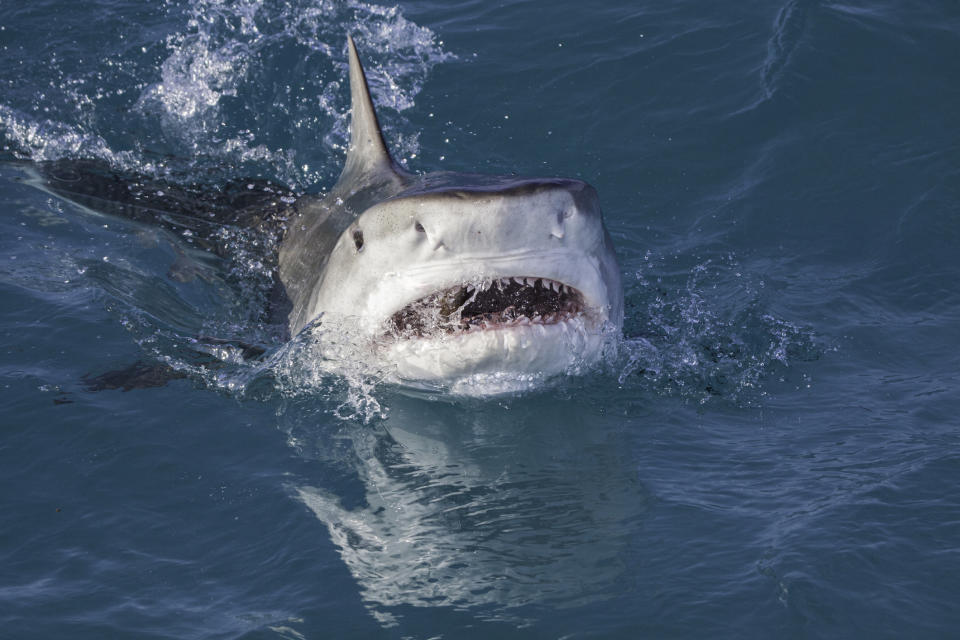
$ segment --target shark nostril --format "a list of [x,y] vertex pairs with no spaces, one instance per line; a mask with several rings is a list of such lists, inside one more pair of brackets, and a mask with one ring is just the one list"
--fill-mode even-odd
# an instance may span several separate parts
[[421,233],[425,233],[425,229],[419,221],[416,221],[414,226],[416,231]]
[[561,240],[565,236],[564,221],[567,216],[565,211],[562,210],[557,213],[556,219],[551,226],[551,236]]
[[362,251],[364,245],[364,241],[363,234],[361,230],[355,230],[352,235],[356,248],[358,252]]

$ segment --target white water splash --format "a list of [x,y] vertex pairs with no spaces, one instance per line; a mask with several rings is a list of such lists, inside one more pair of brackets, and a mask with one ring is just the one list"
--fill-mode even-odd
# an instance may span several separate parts
[[702,404],[720,396],[749,406],[765,394],[764,383],[792,365],[819,357],[822,349],[812,331],[766,313],[760,301],[763,284],[745,275],[732,255],[695,264],[681,285],[667,288],[664,277],[655,275],[657,266],[637,272],[635,294],[637,311],[629,321],[635,325],[627,330],[617,377],[620,386],[646,384],[658,393],[679,395]]
[[[80,157],[101,159],[121,168],[130,168],[137,162],[134,151],[113,151],[104,138],[94,133],[86,132],[80,127],[48,119],[39,120],[0,103],[0,130],[5,131],[7,138],[21,150],[21,155],[38,162],[54,160],[65,157]],[[3,150],[10,151],[9,145],[5,145]]]
[[[259,134],[248,129],[237,131],[224,115],[224,101],[234,98],[245,104],[262,87],[257,83],[272,55],[287,47],[299,52],[298,64],[321,71],[315,77],[293,78],[270,108],[289,117],[288,126],[295,132],[322,141],[327,150],[339,153],[346,149],[349,104],[346,89],[345,34],[353,34],[367,62],[368,77],[377,105],[399,112],[410,108],[432,67],[453,56],[442,51],[432,32],[405,19],[399,10],[351,0],[344,2],[291,2],[275,10],[255,1],[228,3],[218,0],[202,0],[190,6],[187,29],[166,39],[170,54],[161,65],[161,79],[144,90],[135,107],[145,114],[160,114],[165,136],[187,149],[219,156],[225,147],[233,151],[229,159],[241,162],[260,161],[280,166],[279,175],[291,185],[304,186],[328,176],[289,150],[265,145]],[[419,149],[417,136],[392,131],[389,119],[384,119],[385,131],[399,157],[415,156]],[[289,106],[288,96],[300,94],[298,108]],[[331,66],[336,71],[324,82],[322,70]],[[301,96],[313,88],[309,97]]]
[[[63,72],[55,64],[53,85],[0,98],[0,144],[11,155],[36,161],[75,157],[102,159],[119,169],[183,180],[196,176],[268,175],[298,190],[333,180],[339,172],[347,141],[349,102],[346,87],[346,34],[352,34],[361,49],[387,138],[401,160],[419,152],[418,135],[405,131],[401,112],[411,108],[432,67],[453,57],[442,49],[433,32],[406,19],[400,9],[352,0],[297,0],[271,5],[255,0],[195,0],[188,3],[166,2],[168,24],[181,24],[157,44],[134,51],[125,44],[102,42],[99,50],[86,52],[90,70]],[[11,67],[10,81],[23,83]],[[56,62],[57,51],[51,47],[47,54]],[[117,109],[122,110],[123,122],[118,124]]]

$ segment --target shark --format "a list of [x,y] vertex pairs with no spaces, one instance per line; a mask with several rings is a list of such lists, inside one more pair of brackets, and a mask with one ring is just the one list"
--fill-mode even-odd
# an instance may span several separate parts
[[442,384],[454,381],[528,380],[545,378],[595,363],[623,327],[623,295],[619,268],[610,235],[605,227],[596,189],[581,180],[564,178],[528,178],[447,172],[412,174],[395,161],[386,145],[355,42],[347,37],[352,111],[349,146],[340,179],[326,196],[302,196],[294,205],[279,252],[279,276],[290,302],[288,329],[295,335],[320,317],[330,322],[346,322],[373,344],[380,358],[398,379]]
[[[447,389],[473,396],[530,388],[551,377],[584,371],[614,350],[623,324],[623,291],[613,243],[605,226],[596,189],[578,179],[486,175],[443,171],[415,174],[396,162],[387,147],[355,41],[346,37],[351,105],[349,143],[340,178],[327,193],[296,195],[282,187],[239,180],[213,194],[138,177],[126,180],[95,164],[67,160],[42,167],[36,185],[97,211],[107,211],[144,223],[192,230],[191,246],[216,250],[213,231],[221,224],[273,229],[280,248],[271,260],[275,267],[271,312],[285,336],[303,343],[315,336],[321,344],[337,335],[352,348],[318,356],[334,369],[346,364],[405,385]],[[255,198],[263,190],[270,202]]]

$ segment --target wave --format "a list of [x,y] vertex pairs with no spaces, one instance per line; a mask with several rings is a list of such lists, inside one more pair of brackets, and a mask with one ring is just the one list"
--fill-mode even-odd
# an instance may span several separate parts
[[777,91],[782,78],[805,35],[811,20],[811,16],[818,6],[817,0],[789,0],[779,11],[774,21],[773,32],[768,42],[767,54],[762,71],[762,85],[766,98],[771,98]]

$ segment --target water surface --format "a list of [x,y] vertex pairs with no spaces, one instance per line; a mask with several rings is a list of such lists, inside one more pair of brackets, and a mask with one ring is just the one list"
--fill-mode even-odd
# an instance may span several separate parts
[[[234,638],[405,637],[949,637],[959,622],[960,538],[958,385],[960,330],[960,12],[954,2],[637,3],[487,2],[219,1],[0,3],[0,384],[3,388],[0,457],[0,624],[10,637]],[[88,157],[178,185],[267,178],[301,193],[328,190],[341,169],[347,132],[346,33],[361,46],[388,143],[409,169],[579,177],[597,187],[624,276],[627,316],[619,356],[598,369],[526,395],[474,401],[412,394],[351,370],[332,376],[271,336],[264,319],[273,237],[224,228],[225,258],[200,251],[190,237],[96,214],[29,185],[29,162]],[[103,374],[135,365],[170,365],[184,375],[163,385],[103,389]],[[269,357],[244,361],[237,342],[262,345]],[[202,352],[199,337],[221,338],[223,349]]]

